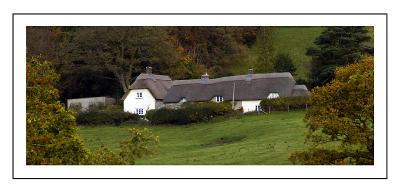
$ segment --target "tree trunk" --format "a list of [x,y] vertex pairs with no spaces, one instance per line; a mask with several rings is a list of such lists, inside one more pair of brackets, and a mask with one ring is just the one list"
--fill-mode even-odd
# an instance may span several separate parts
[[123,75],[121,74],[115,74],[118,78],[121,85],[123,89],[124,93],[127,93],[129,89],[129,83],[128,86]]
[[129,87],[127,87],[124,81],[125,80],[120,80],[122,79],[119,80],[125,94],[126,92],[127,94]]

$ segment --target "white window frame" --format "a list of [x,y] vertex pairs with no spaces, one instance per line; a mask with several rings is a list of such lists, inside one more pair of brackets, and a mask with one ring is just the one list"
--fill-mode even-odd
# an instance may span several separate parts
[[279,93],[275,92],[273,92],[269,93],[269,95],[267,97],[267,99],[272,99],[279,98],[279,96],[280,98]]
[[222,102],[223,102],[223,96],[216,96],[216,101],[217,103]]
[[142,92],[136,92],[136,99],[142,99],[143,97],[143,96]]
[[262,111],[261,106],[260,105],[256,105],[255,107],[255,111],[259,112]]
[[136,114],[139,115],[144,115],[144,109],[142,108],[136,108]]

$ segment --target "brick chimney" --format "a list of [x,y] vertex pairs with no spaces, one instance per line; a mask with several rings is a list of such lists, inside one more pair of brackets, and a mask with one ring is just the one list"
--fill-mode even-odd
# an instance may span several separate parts
[[146,74],[152,74],[152,67],[148,66],[146,68]]
[[253,70],[251,67],[249,70],[248,68],[248,73],[246,77],[246,79],[247,81],[251,81],[253,77]]
[[208,76],[207,72],[201,76],[201,83],[205,83],[203,84],[208,83],[209,79],[209,74]]

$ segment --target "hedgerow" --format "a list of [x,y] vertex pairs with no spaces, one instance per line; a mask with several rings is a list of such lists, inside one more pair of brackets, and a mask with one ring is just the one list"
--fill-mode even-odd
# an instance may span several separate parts
[[270,99],[262,100],[260,104],[263,111],[284,111],[301,109],[305,109],[311,105],[311,103],[309,97],[297,96],[299,97],[286,97],[282,98]]
[[77,124],[82,125],[119,125],[122,123],[130,121],[136,122],[140,119],[139,115],[126,112],[123,111],[122,107],[118,106],[106,106],[108,107],[89,108],[89,110],[88,111],[78,112],[76,118],[76,120]]
[[162,108],[157,110],[153,110],[147,111],[146,115],[146,119],[148,119],[151,124],[176,124],[180,125],[198,122],[211,120],[213,118],[217,116],[223,116],[236,113],[231,107],[230,103],[227,103],[203,102],[198,103],[187,103],[183,105],[181,109],[176,109]]

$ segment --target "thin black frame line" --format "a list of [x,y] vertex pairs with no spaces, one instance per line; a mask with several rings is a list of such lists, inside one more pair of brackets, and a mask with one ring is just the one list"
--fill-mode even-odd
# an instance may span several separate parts
[[12,14],[19,15],[243,15],[294,15],[387,15],[387,13],[14,13]]
[[388,180],[388,14],[386,14],[386,177]]
[[14,173],[14,14],[12,17],[12,178],[15,178]]
[[[12,13],[12,179],[388,179],[388,13]],[[14,169],[14,15],[384,15],[386,22],[386,177],[384,178],[15,178]]]
[[324,180],[328,179],[343,180],[351,179],[352,180],[366,179],[373,180],[377,180],[388,179],[386,178],[14,178],[12,179],[25,180],[29,180],[33,179],[37,180],[42,179],[52,180],[63,179],[73,179],[71,180],[80,179],[141,179],[139,180],[146,179],[158,180],[163,179],[173,180],[180,179],[185,179],[189,180],[196,179],[201,179],[205,180],[214,179],[226,179],[224,180],[233,179],[253,179],[257,180],[274,179],[291,179],[289,180],[295,179],[299,179],[303,180],[312,179]]

